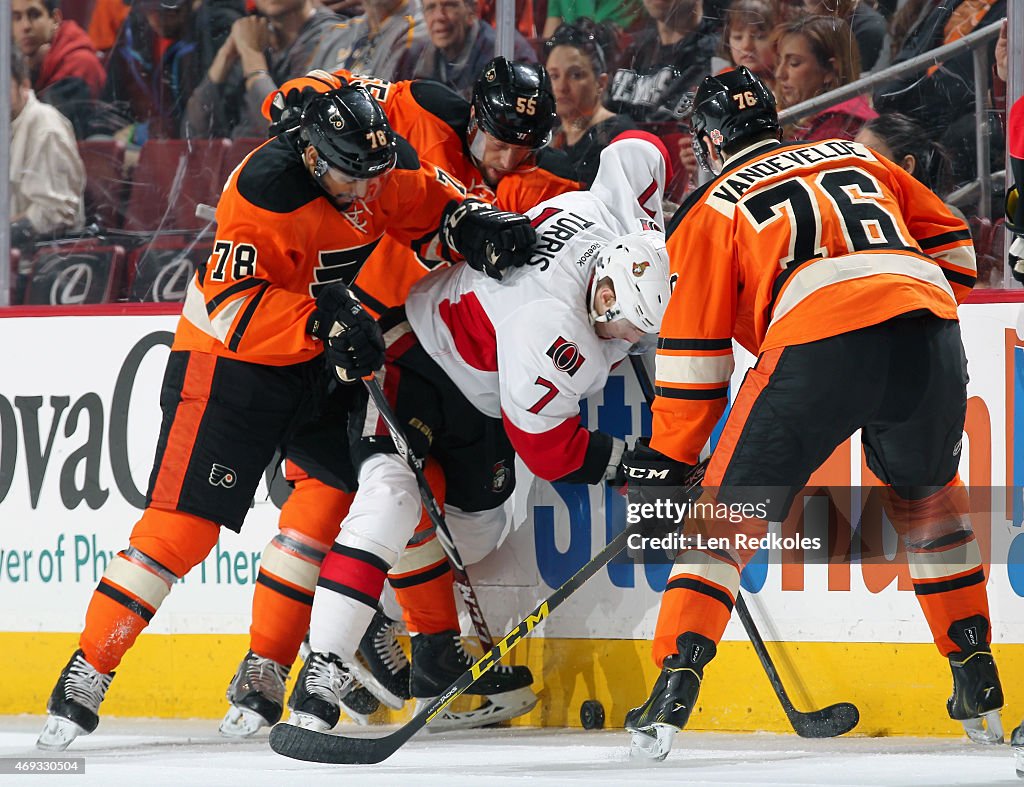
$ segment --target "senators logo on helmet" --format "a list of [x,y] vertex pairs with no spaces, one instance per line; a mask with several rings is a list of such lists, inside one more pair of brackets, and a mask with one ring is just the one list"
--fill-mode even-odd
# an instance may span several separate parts
[[634,262],[632,265],[632,273],[634,277],[639,278],[643,276],[645,270],[650,267],[650,261],[643,261],[641,262]]

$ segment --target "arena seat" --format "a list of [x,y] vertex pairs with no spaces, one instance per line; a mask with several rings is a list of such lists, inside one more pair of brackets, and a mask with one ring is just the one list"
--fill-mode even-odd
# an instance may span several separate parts
[[95,222],[103,229],[118,229],[123,226],[124,212],[124,201],[127,183],[124,174],[125,144],[117,140],[86,140],[78,142],[78,150],[83,163],[86,175],[85,198],[86,223]]
[[188,284],[198,266],[206,262],[212,250],[212,242],[194,242],[194,238],[170,237],[156,237],[149,245],[134,250],[129,257],[128,268],[127,297],[129,302],[180,302],[184,300]]
[[224,156],[230,145],[230,141],[223,139],[206,140],[148,140],[142,148],[138,164],[133,173],[124,227],[133,231],[156,230],[193,230],[202,228],[207,223],[195,216],[196,203],[216,204],[223,184],[222,169]]
[[23,303],[27,305],[76,305],[108,303],[119,297],[124,275],[125,250],[122,246],[112,244],[102,239],[90,239],[63,243],[48,244],[35,253],[28,275]]
[[21,299],[17,298],[19,278],[19,269],[22,254],[18,248],[10,248],[9,271],[10,271],[9,286],[9,295],[8,304],[13,305],[19,303]]

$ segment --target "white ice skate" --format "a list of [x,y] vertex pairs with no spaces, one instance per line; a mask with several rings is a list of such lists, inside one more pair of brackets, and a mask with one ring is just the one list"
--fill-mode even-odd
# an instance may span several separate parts
[[36,743],[38,749],[50,751],[64,751],[79,735],[88,734],[83,728],[66,718],[49,715]]
[[680,729],[670,724],[654,723],[643,731],[637,730],[632,732],[630,754],[631,758],[641,760],[662,761],[666,758],[672,747],[674,736]]
[[[527,713],[535,707],[540,699],[528,686],[506,692],[486,695],[482,707],[473,710],[458,712],[446,709],[436,716],[427,728],[431,733],[474,728],[509,720]],[[418,698],[416,702],[415,715],[429,706],[436,698]]]
[[1004,743],[1004,732],[999,709],[984,713],[979,717],[960,721],[971,742],[989,745]]

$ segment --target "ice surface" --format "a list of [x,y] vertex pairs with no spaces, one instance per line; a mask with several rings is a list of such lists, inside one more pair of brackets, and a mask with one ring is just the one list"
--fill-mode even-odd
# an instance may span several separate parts
[[[641,765],[628,760],[628,736],[622,732],[516,728],[418,735],[390,759],[377,766],[339,766],[304,763],[279,756],[270,750],[265,729],[255,740],[235,741],[218,736],[214,720],[179,721],[105,718],[95,734],[78,739],[65,755],[85,757],[86,774],[21,777],[0,776],[0,784],[15,779],[35,784],[82,785],[130,785],[134,787],[205,785],[300,787],[328,784],[406,786],[508,784],[553,785],[777,785],[784,787],[803,785],[903,787],[911,785],[1024,785],[1016,776],[1010,746],[984,747],[953,739],[888,738],[844,738],[824,741],[804,740],[793,735],[753,734],[680,733],[666,762]],[[0,757],[49,756],[34,749],[34,740],[44,721],[40,716],[0,717]]]

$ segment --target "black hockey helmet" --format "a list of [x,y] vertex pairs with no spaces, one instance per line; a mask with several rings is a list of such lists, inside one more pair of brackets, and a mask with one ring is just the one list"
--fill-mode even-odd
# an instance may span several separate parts
[[557,120],[554,96],[546,69],[538,64],[507,60],[503,57],[496,57],[486,65],[474,85],[472,100],[476,122],[483,131],[502,142],[538,150],[549,143]]
[[397,136],[391,127],[379,103],[362,87],[346,85],[316,96],[308,102],[302,112],[299,123],[299,140],[302,148],[312,144],[321,160],[354,180],[374,178],[391,170],[397,162]]
[[774,95],[754,73],[742,66],[721,74],[705,77],[694,96],[691,120],[694,150],[698,160],[705,169],[710,169],[703,140],[707,135],[719,153],[725,148],[734,148],[738,143],[769,131],[781,139],[781,129]]

